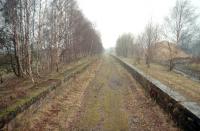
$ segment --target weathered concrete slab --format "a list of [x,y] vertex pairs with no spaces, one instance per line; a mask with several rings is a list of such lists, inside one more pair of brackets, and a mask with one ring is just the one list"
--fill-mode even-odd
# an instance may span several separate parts
[[182,105],[187,109],[191,111],[192,113],[193,114],[199,118],[200,118],[200,110],[199,105],[195,102],[181,102],[181,106]]
[[175,122],[181,127],[185,130],[194,131],[200,131],[200,106],[196,103],[191,101],[179,93],[173,90],[169,87],[163,84],[159,81],[147,75],[146,75],[141,71],[132,65],[120,59],[119,57],[112,55],[115,59],[129,71],[132,75],[144,88],[153,99],[167,112],[170,113]]

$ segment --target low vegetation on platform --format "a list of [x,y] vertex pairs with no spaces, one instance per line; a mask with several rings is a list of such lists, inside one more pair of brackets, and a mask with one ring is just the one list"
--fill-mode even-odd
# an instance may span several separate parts
[[143,72],[148,75],[149,75],[158,80],[164,84],[180,92],[190,99],[199,103],[200,103],[200,83],[189,78],[189,75],[188,77],[173,71],[170,72],[166,67],[159,64],[153,63],[151,63],[151,68],[148,68],[144,62],[143,61],[139,64],[136,64],[133,58],[125,58],[124,60],[128,62],[129,63],[133,64],[135,66]]

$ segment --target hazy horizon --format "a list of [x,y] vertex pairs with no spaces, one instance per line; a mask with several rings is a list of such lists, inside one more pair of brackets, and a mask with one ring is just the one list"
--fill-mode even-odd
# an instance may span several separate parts
[[[100,1],[94,0],[78,0],[78,3],[80,8],[88,19],[93,22],[97,29],[98,30],[99,30],[101,35],[104,48],[108,48],[116,46],[115,45],[116,40],[119,35],[123,33],[132,33],[136,35],[142,32],[147,22],[152,19],[153,22],[160,24],[162,23],[164,19],[169,13],[171,9],[175,4],[176,0],[137,0],[139,1],[133,0],[117,0],[119,1],[111,0],[108,1],[104,0],[98,0]],[[192,4],[196,7],[200,7],[200,1],[196,0],[191,0]]]

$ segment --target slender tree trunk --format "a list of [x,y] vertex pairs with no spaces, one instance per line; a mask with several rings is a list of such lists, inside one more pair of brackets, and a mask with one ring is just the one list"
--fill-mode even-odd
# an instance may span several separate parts
[[26,35],[25,33],[26,38],[25,36],[26,42],[26,48],[28,57],[27,55],[26,59],[27,57],[27,63],[26,61],[28,68],[28,70],[27,70],[30,77],[33,83],[34,83],[34,80],[32,72],[31,59],[32,58],[31,53],[31,48],[29,38],[29,32],[30,22],[29,24],[30,13],[28,7],[28,3],[29,2],[25,1],[26,15]]
[[39,2],[39,22],[38,27],[39,25],[38,34],[38,39],[36,51],[37,51],[36,62],[36,73],[39,77],[40,74],[39,73],[39,56],[40,58],[39,53],[39,45],[41,45],[41,0]]
[[[19,45],[18,45],[18,41],[17,41],[16,24],[14,23],[14,28],[13,29],[14,31],[13,32],[15,33],[13,34],[13,44],[14,44],[14,56],[15,56],[15,60],[16,60],[16,66],[15,65],[13,69],[14,69],[14,72],[15,72],[16,76],[18,76],[18,77],[22,77],[22,74],[20,69],[20,60],[19,60]],[[16,67],[16,69],[14,69]],[[11,57],[13,57],[11,56]],[[12,54],[11,54],[12,55]],[[12,60],[12,59],[11,59]],[[13,64],[14,64],[14,63]]]
[[172,71],[174,67],[173,59],[170,59],[170,61],[169,70]]
[[148,47],[147,52],[147,53],[145,57],[146,59],[146,64],[149,69],[150,67],[150,49]]
[[0,74],[0,84],[4,83],[3,82],[3,76],[4,75]]
[[168,57],[170,57],[169,60],[169,71],[172,71],[174,67],[173,53],[173,51],[169,42],[168,43],[167,42],[168,46],[170,56]]

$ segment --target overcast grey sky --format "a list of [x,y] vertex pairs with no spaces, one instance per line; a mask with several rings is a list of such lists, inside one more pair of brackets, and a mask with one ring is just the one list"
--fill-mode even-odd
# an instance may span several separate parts
[[[115,46],[116,39],[117,39],[120,34],[127,32],[133,33],[135,35],[143,31],[144,28],[146,23],[151,19],[156,23],[162,23],[164,19],[165,16],[169,14],[170,10],[175,4],[176,0],[77,0],[80,8],[88,19],[93,22],[98,30],[100,31],[104,47],[107,48]],[[192,2],[196,7],[200,8],[200,0],[192,0]]]

